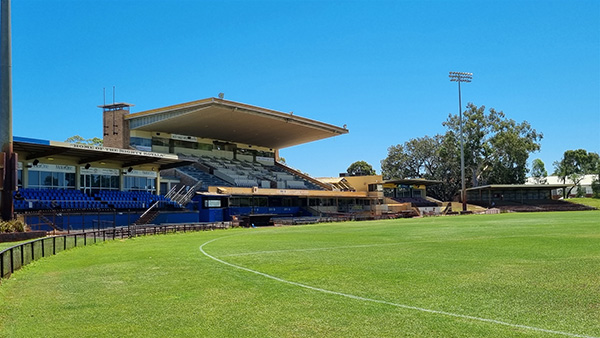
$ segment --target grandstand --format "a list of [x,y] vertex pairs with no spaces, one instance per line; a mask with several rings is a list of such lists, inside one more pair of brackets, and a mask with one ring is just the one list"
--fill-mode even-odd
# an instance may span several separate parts
[[310,222],[321,217],[341,217],[348,216],[375,217],[386,213],[380,179],[364,184],[358,189],[342,190],[279,162],[279,149],[349,133],[347,129],[290,114],[217,98],[202,100],[130,114],[132,104],[118,103],[102,106],[104,147],[15,137],[15,150],[21,160],[18,164],[19,191],[14,195],[16,212],[42,228],[65,228],[58,225],[81,217],[81,226],[70,224],[68,228],[89,227],[88,219],[93,217],[97,223],[110,222],[116,226],[146,221],[146,215],[151,214],[155,222],[205,222],[241,220],[269,225],[276,218],[294,217],[295,222]]
[[558,189],[564,189],[570,186],[569,184],[541,184],[539,185],[529,184],[523,185],[489,185],[471,188],[467,189],[467,199],[469,203],[488,208],[497,208],[501,210],[513,212],[565,211],[593,210],[594,208],[586,206],[554,199],[552,197],[552,191]]
[[[14,138],[14,148],[18,155],[18,190],[14,195],[14,210],[29,223],[43,229],[81,229],[102,224],[117,226],[148,223],[209,222],[237,222],[248,225],[309,223],[324,219],[356,219],[441,214],[441,203],[426,196],[426,187],[442,182],[417,179],[409,179],[384,181],[380,175],[316,179],[279,161],[279,151],[284,148],[349,133],[347,129],[286,113],[217,98],[201,100],[130,114],[131,104],[117,103],[103,106],[103,147],[26,138]],[[517,211],[549,210],[572,210],[571,206],[551,201],[548,189],[558,188],[550,185],[539,187],[529,185],[515,190],[514,186],[479,187],[468,190],[469,201],[488,207],[495,206]]]

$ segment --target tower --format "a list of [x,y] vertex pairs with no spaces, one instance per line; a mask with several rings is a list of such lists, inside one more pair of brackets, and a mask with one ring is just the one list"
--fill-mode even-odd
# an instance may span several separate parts
[[124,117],[129,114],[130,107],[134,106],[133,104],[125,103],[114,103],[112,104],[98,106],[103,109],[103,145],[106,147],[111,147],[115,148],[128,149],[130,144],[130,135],[129,122]]
[[133,105],[129,103],[125,103],[115,103],[99,106],[98,107],[102,108],[103,114],[103,136],[104,146],[108,147],[125,149],[129,149],[129,121],[125,120],[125,116],[129,114],[129,107],[133,107]]

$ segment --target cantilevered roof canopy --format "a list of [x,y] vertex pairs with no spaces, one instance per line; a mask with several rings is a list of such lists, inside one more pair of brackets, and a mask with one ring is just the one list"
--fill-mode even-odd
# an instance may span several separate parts
[[426,186],[438,184],[442,184],[444,182],[435,180],[417,179],[391,179],[393,180],[388,180],[384,181],[384,184],[408,185],[424,185]]
[[27,153],[27,157],[18,159],[26,161],[44,157],[63,156],[77,158],[79,164],[83,164],[102,161],[110,161],[120,163],[123,168],[140,165],[149,164],[155,164],[159,169],[166,169],[190,164],[192,162],[185,160],[180,160],[177,155],[148,152],[126,149],[122,149],[69,143],[28,138],[14,137],[14,151],[22,153]]
[[347,129],[294,115],[290,113],[285,113],[217,98],[209,98],[202,100],[126,115],[126,119],[130,121],[130,130],[158,131],[175,134],[180,134],[203,138],[260,146],[273,149],[279,149],[314,141],[348,133]]

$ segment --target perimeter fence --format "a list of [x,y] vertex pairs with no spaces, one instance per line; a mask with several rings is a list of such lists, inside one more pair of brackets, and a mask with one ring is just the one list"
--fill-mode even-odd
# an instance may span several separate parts
[[173,224],[151,225],[135,225],[90,231],[74,232],[66,234],[50,236],[33,240],[16,245],[0,251],[0,280],[8,278],[16,271],[28,264],[41,258],[53,255],[66,250],[80,246],[86,246],[110,240],[130,238],[130,237],[194,231],[202,231],[220,229],[225,229],[229,227],[229,223],[193,223],[191,224]]

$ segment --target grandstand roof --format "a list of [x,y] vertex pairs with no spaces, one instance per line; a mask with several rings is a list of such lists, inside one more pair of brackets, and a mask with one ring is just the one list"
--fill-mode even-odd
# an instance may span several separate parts
[[190,164],[191,162],[184,160],[180,160],[177,155],[141,151],[126,149],[122,149],[70,143],[18,137],[13,137],[14,151],[27,153],[27,157],[19,160],[33,160],[37,158],[56,156],[65,156],[79,158],[79,164],[108,160],[121,163],[123,168],[146,164],[155,164],[161,169],[166,169]]
[[274,149],[279,149],[314,141],[348,133],[347,129],[287,113],[216,98],[209,98],[200,100],[126,115],[126,119],[130,121],[130,130],[159,131],[175,134],[179,134],[258,146]]
[[384,181],[384,184],[391,184],[412,185],[425,185],[425,186],[437,184],[441,184],[444,182],[435,180],[417,179],[391,179],[393,180],[388,180]]

